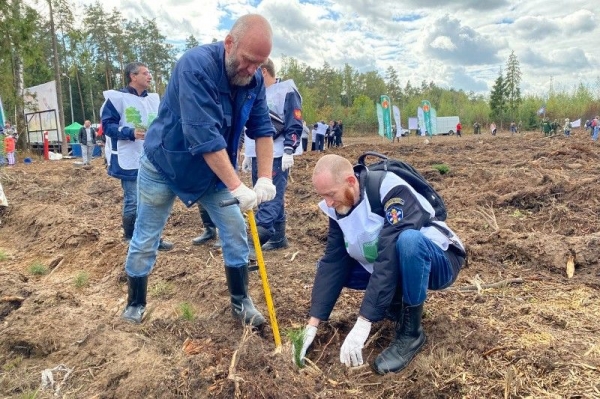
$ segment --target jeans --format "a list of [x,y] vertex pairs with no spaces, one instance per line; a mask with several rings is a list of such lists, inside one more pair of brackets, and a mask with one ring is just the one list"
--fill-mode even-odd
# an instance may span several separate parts
[[[130,243],[125,266],[126,273],[131,277],[141,277],[146,276],[151,272],[156,260],[157,251],[161,235],[172,208],[176,196],[160,173],[155,169],[146,156],[142,155],[138,172],[138,196],[137,217],[133,237]],[[241,267],[248,264],[248,246],[245,222],[239,206],[235,205],[220,207],[219,202],[233,198],[230,192],[226,188],[212,187],[199,199],[201,205],[208,213],[219,231],[224,262],[227,267]]]
[[[256,223],[268,230],[271,234],[275,233],[273,225],[279,222],[285,222],[286,218],[285,211],[285,202],[284,198],[289,174],[289,169],[282,172],[282,157],[273,158],[273,168],[272,181],[276,188],[276,195],[273,200],[261,203],[258,207],[258,211],[255,213]],[[257,172],[258,170],[256,157],[252,157],[252,179],[254,185],[258,178]]]
[[[449,287],[456,279],[460,270],[460,264],[451,262],[443,250],[420,232],[416,230],[405,230],[399,236],[396,242],[396,249],[399,260],[400,272],[399,283],[402,289],[403,301],[408,306],[420,305],[425,301],[428,289],[437,290]],[[357,261],[344,285],[349,288],[362,290],[366,289],[370,275]],[[456,262],[458,260],[452,255],[448,255],[453,257]]]
[[87,145],[81,144],[81,148],[83,164],[85,165],[89,165],[91,161],[93,155],[94,145]]
[[121,184],[123,191],[123,207],[122,214],[124,218],[133,218],[136,216],[137,202],[137,180],[121,180]]
[[598,140],[598,136],[600,129],[600,127],[598,126],[597,126],[593,128],[593,133],[592,137],[593,141],[597,141]]
[[324,147],[324,143],[325,137],[326,136],[319,134],[316,135],[316,139],[315,150],[318,151],[323,151]]

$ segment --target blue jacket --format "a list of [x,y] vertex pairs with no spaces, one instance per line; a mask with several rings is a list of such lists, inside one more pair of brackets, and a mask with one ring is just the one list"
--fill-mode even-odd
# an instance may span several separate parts
[[266,99],[263,79],[259,68],[249,86],[239,87],[230,87],[225,68],[225,51],[223,41],[193,48],[185,52],[177,62],[160,105],[158,115],[150,127],[145,137],[144,150],[149,160],[164,177],[172,190],[188,207],[193,205],[209,188],[221,183],[204,159],[203,154],[226,149],[232,164],[235,168],[240,137],[245,126],[247,135],[251,138],[272,137],[275,131],[270,121]]
[[[101,109],[101,119],[103,134],[111,138],[112,152],[110,156],[111,159],[107,171],[108,175],[123,180],[137,180],[138,169],[125,170],[120,167],[115,153],[117,150],[117,140],[128,140],[135,141],[135,129],[125,126],[119,129],[121,117],[122,117],[108,98]],[[137,96],[138,94],[134,88],[128,86],[117,90],[124,93],[129,93]],[[139,97],[145,97],[149,94],[144,90]]]

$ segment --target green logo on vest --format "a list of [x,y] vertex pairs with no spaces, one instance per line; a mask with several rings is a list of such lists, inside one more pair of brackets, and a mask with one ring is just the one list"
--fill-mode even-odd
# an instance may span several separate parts
[[378,242],[378,239],[376,239],[370,242],[363,243],[363,253],[365,258],[367,262],[372,263],[374,263],[377,258],[378,254],[377,246]]

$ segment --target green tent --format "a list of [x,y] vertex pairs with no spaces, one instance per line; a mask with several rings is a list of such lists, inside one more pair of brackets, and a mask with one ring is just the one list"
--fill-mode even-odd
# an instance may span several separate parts
[[65,126],[65,131],[66,135],[70,136],[70,142],[73,143],[77,143],[79,142],[78,135],[80,128],[84,126],[82,125],[77,122],[73,122],[73,123],[66,127]]

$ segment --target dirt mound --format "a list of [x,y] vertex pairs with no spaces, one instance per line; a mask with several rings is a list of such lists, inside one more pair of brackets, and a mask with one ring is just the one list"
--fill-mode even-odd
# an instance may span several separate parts
[[[160,253],[149,283],[149,308],[143,325],[133,326],[119,319],[127,295],[123,269],[127,246],[121,240],[120,219],[122,192],[118,181],[107,176],[100,159],[94,159],[92,169],[82,169],[69,160],[23,164],[0,170],[0,178],[11,206],[0,211],[0,396],[5,397],[58,397],[99,398],[242,397],[246,398],[387,397],[419,398],[600,397],[600,289],[599,148],[582,130],[569,139],[562,137],[545,138],[533,131],[522,135],[435,137],[428,143],[413,135],[394,145],[377,137],[347,138],[344,148],[328,150],[354,160],[367,149],[406,160],[423,173],[442,195],[448,208],[449,223],[468,247],[469,263],[451,289],[430,293],[425,307],[424,326],[428,340],[423,350],[403,373],[380,377],[367,366],[350,370],[339,363],[339,348],[355,320],[363,293],[344,290],[329,321],[322,324],[308,357],[313,364],[300,371],[292,363],[287,331],[305,324],[316,262],[324,249],[328,223],[317,207],[318,199],[310,184],[312,169],[320,154],[309,153],[295,159],[287,195],[289,249],[264,254],[283,345],[281,353],[275,351],[271,327],[255,332],[242,328],[232,319],[220,252],[211,246],[193,246],[190,241],[202,230],[197,208],[176,204],[163,235],[177,245],[170,253]],[[389,343],[395,327],[388,321],[375,324],[363,353],[369,364]],[[259,274],[251,274],[251,293],[257,306],[267,314]],[[53,387],[42,389],[40,382],[51,373],[54,379]],[[442,175],[433,164],[446,164],[450,170]],[[567,278],[567,264],[574,264],[574,277]]]

